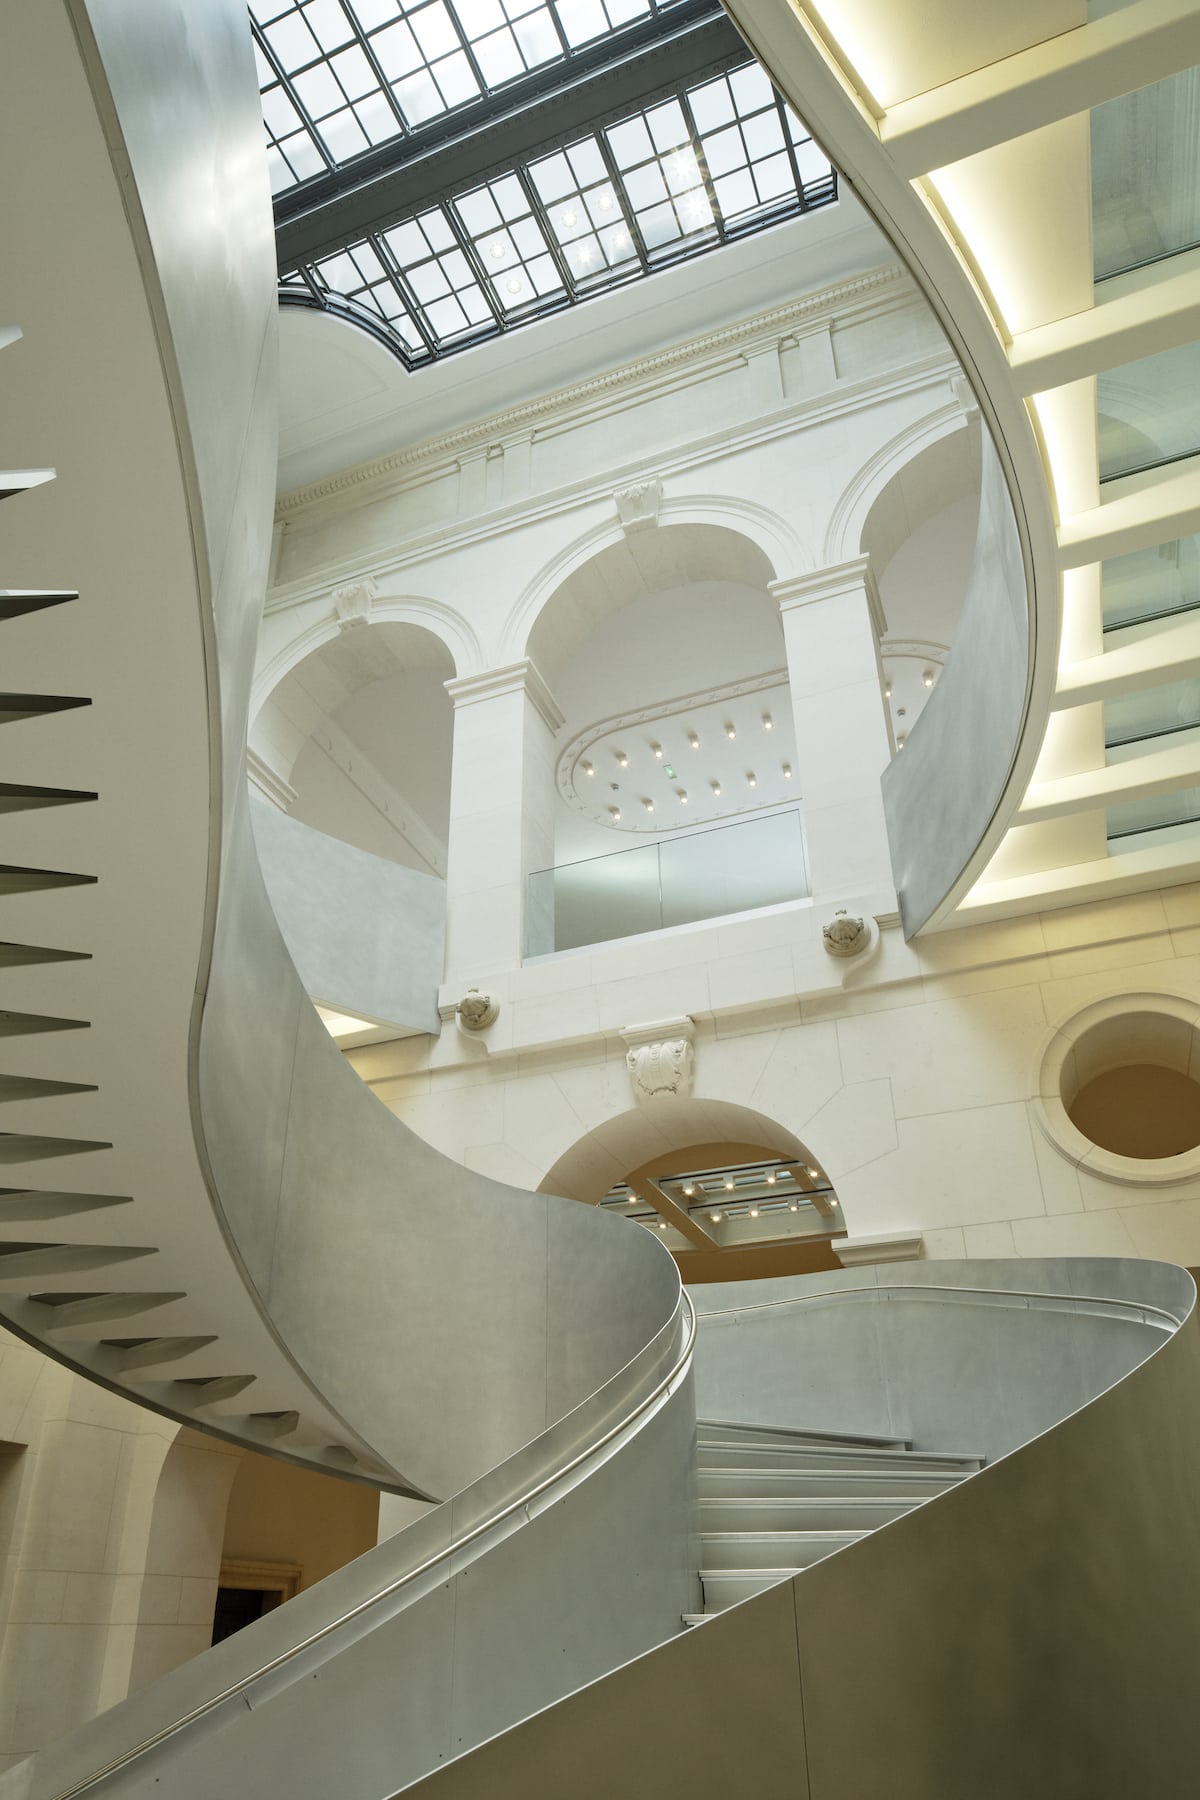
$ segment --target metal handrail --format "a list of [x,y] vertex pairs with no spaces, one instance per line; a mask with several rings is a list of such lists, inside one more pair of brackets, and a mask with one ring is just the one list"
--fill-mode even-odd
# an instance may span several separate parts
[[1125,1308],[1169,1322],[1172,1331],[1181,1328],[1184,1321],[1169,1310],[1141,1300],[1122,1300],[1109,1296],[1076,1295],[1047,1290],[995,1289],[962,1285],[926,1283],[895,1283],[865,1284],[816,1290],[771,1301],[758,1302],[699,1314],[701,1320],[723,1317],[793,1305],[824,1297],[839,1298],[849,1294],[920,1296],[936,1293],[970,1296],[974,1301],[1050,1300],[1111,1310]]
[[669,1369],[632,1411],[608,1428],[600,1437],[554,1471],[492,1513],[464,1534],[317,1630],[121,1754],[76,1783],[56,1793],[53,1800],[72,1800],[279,1670],[423,1576],[454,1557],[574,1473],[650,1410],[685,1370],[694,1348],[698,1315],[689,1295],[681,1286],[680,1302],[673,1317],[683,1310],[686,1323],[681,1345]]

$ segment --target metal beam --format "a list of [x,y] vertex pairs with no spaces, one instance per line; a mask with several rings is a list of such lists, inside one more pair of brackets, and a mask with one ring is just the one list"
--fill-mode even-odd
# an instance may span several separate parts
[[629,1176],[626,1185],[642,1201],[653,1208],[660,1216],[701,1249],[720,1249],[720,1241],[684,1208],[679,1206],[656,1182],[646,1177]]
[[276,204],[276,242],[281,275],[395,223],[479,182],[635,111],[663,95],[748,59],[746,45],[716,0],[681,0],[667,26],[657,17],[645,30],[622,33],[618,52],[610,41],[598,47],[604,60],[578,54],[567,69],[552,63],[530,79],[457,114],[436,129],[427,129],[381,148],[380,154],[281,195]]

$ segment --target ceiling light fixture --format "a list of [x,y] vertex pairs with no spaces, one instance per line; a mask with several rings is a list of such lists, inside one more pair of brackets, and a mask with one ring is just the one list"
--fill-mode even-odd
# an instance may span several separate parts
[[711,789],[715,797],[720,797],[721,793],[721,784],[718,780],[714,779],[710,781]]
[[727,1178],[724,1183],[724,1186],[727,1191],[732,1191],[736,1185],[732,1178]]
[[661,760],[663,756],[663,750],[661,744],[651,740],[650,747],[655,758]]
[[619,807],[614,806],[610,806],[608,810],[614,822],[619,822],[621,819],[621,811]]
[[762,716],[762,722],[764,730],[769,731],[773,730],[774,722],[770,712],[764,712]]
[[686,790],[680,789],[677,792],[677,797],[681,805],[688,805],[688,796]]
[[896,741],[897,751],[902,750],[906,742],[906,734],[902,733],[898,735]]
[[809,1167],[807,1172],[812,1179],[816,1180],[820,1178],[819,1170],[815,1168]]
[[789,1204],[789,1211],[793,1213],[798,1212],[798,1203],[794,1201]]
[[765,1177],[767,1185],[774,1185],[776,1182],[776,1173],[773,1171],[769,1173]]
[[697,750],[700,748],[700,739],[697,733],[693,729],[687,733],[689,743],[692,749]]
[[722,1215],[719,1210],[715,1210],[710,1214],[710,1218],[713,1223],[720,1223]]
[[935,682],[935,674],[933,668],[926,668],[923,673],[922,678],[923,684],[926,689],[931,689]]
[[884,682],[883,692],[885,698],[890,699],[892,696],[892,684],[890,680]]
[[791,764],[785,761],[782,765],[782,773],[785,779],[791,779],[793,772]]
[[624,769],[628,766],[628,755],[621,750],[615,750],[614,754],[619,766]]
[[747,771],[746,778],[748,786],[752,788],[756,787],[757,783],[756,774],[752,771]]
[[637,1196],[631,1192],[628,1197],[628,1204],[632,1206],[637,1204]]
[[731,721],[726,721],[724,727],[725,733],[728,739],[732,742],[736,737],[736,729],[734,725]]
[[642,803],[647,812],[654,813],[654,801],[648,797],[643,796]]
[[664,1232],[667,1228],[667,1222],[664,1220],[660,1220],[658,1224],[658,1229]]
[[595,773],[594,765],[589,761],[585,760],[581,765],[583,773],[589,777],[594,777]]
[[693,1185],[688,1184],[683,1187],[683,1192],[685,1196],[690,1197],[694,1194],[695,1190]]
[[751,1207],[749,1210],[749,1216],[756,1219],[759,1215],[757,1207]]

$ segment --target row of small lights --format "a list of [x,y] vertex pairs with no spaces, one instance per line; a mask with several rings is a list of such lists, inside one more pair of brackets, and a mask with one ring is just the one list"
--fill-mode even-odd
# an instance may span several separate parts
[[[684,1183],[681,1192],[688,1199],[694,1198],[698,1191],[701,1196],[706,1192],[703,1182]],[[777,1181],[790,1179],[790,1170],[769,1172],[763,1179],[766,1186],[775,1186]],[[735,1177],[724,1177],[715,1191],[734,1192],[737,1184]],[[712,1223],[720,1223],[724,1215],[718,1207],[711,1210],[709,1216]],[[818,1181],[822,1179],[819,1169],[808,1167],[807,1172],[811,1180]],[[745,1216],[759,1218],[759,1207],[751,1204],[746,1210]],[[789,1213],[798,1213],[800,1200],[793,1199],[788,1204]],[[639,1197],[632,1193],[628,1197],[628,1205],[633,1206],[638,1205]],[[668,1227],[668,1220],[658,1220],[658,1230],[665,1231]],[[753,1177],[749,1178],[755,1186],[759,1185],[758,1180]],[[782,1210],[781,1204],[773,1210]],[[727,1210],[728,1216],[735,1216]]]
[[[930,690],[935,685],[936,673],[933,668],[927,667],[922,673],[922,681],[925,688]],[[883,690],[885,699],[891,700],[893,692],[892,681],[889,679],[885,681]],[[898,751],[902,749],[906,742],[907,732],[900,732],[896,738],[896,746]],[[907,708],[898,708],[897,717],[906,717]]]
[[[623,770],[629,767],[629,756],[624,750],[617,749],[612,753],[618,765]],[[699,734],[689,728],[687,735],[690,747],[694,750],[700,750],[701,742]],[[661,761],[664,757],[663,747],[656,741],[650,741],[649,747],[655,759]],[[585,759],[580,765],[585,776],[594,778],[597,769],[593,763]],[[769,711],[762,714],[763,730],[769,732],[774,729],[774,721]],[[713,778],[708,782],[714,798],[719,798],[723,791],[719,780]],[[688,805],[689,797],[685,787],[675,789],[675,796],[681,805]],[[731,741],[736,740],[736,728],[731,721],[726,721],[724,727],[726,737]],[[753,790],[757,785],[757,773],[748,769],[745,773],[746,784]],[[793,771],[791,763],[784,761],[781,765],[782,776],[788,780],[792,779]],[[620,806],[610,805],[608,811],[614,822],[619,822],[622,816]],[[653,799],[643,795],[641,804],[649,814],[655,811]],[[670,779],[676,779],[675,768],[669,763],[664,763],[665,772]]]

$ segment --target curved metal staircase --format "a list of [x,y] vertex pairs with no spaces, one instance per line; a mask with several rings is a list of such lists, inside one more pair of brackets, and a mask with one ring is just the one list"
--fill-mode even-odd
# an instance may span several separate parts
[[[1179,1425],[1199,1379],[1191,1279],[1156,1265],[1089,1266],[1073,1295],[1066,1265],[1044,1266],[1050,1351],[1071,1379],[1035,1420],[1026,1302],[993,1306],[1024,1411],[1019,1431],[997,1397],[979,1480],[925,1431],[873,1431],[843,1391],[844,1422],[721,1408],[747,1425],[706,1430],[694,1459],[694,1394],[717,1393],[721,1324],[702,1319],[699,1374],[674,1264],[653,1240],[598,1211],[511,1189],[447,1164],[388,1115],[345,1066],[299,988],[253,858],[243,777],[245,719],[273,487],[273,261],[257,102],[243,16],[235,0],[17,0],[0,25],[0,101],[38,179],[17,189],[7,241],[15,324],[0,354],[9,391],[0,461],[56,460],[56,473],[9,477],[2,515],[7,666],[5,936],[10,1187],[1,1195],[0,1313],[12,1329],[110,1388],[249,1445],[442,1502],[412,1529],[0,1780],[0,1794],[287,1792],[378,1800],[403,1790],[470,1796],[572,1792],[849,1796],[1191,1791],[1179,1783],[1182,1673],[1196,1653],[1198,1576],[1186,1537],[1200,1491],[1199,1454]],[[847,1294],[807,1297],[800,1334],[880,1333]],[[902,1313],[934,1339],[948,1315],[914,1272]],[[973,1335],[912,1391],[952,1390],[986,1333]],[[959,1277],[994,1298],[1032,1275],[980,1264]],[[1112,1733],[1124,1680],[1143,1761],[1129,1760]],[[86,302],[71,278],[80,243],[98,249]],[[988,1735],[1018,1706],[1015,1730],[989,1762]],[[807,1405],[816,1385],[801,1354],[791,1388]],[[720,1743],[703,1729],[720,1681]]]

